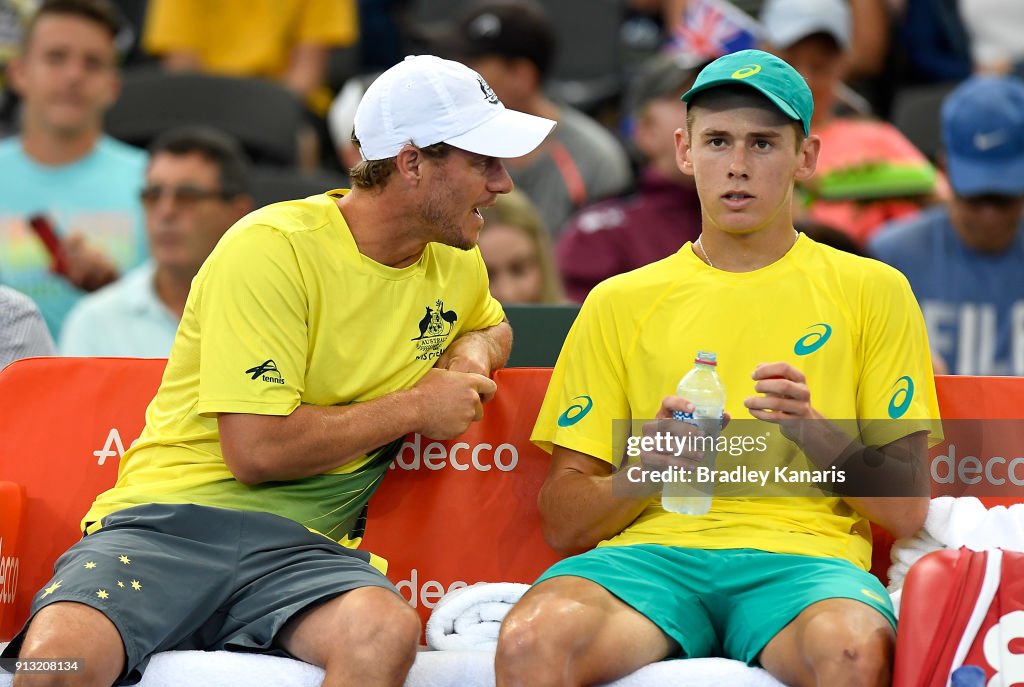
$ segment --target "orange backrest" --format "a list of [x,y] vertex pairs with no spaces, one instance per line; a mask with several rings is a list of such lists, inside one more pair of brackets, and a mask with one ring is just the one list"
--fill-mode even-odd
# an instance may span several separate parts
[[13,608],[20,572],[20,559],[18,555],[20,529],[24,504],[24,493],[21,485],[12,482],[0,481],[0,640],[16,631],[15,626],[17,622]]
[[[456,440],[438,442],[414,435],[406,441],[389,476],[371,502],[365,547],[390,560],[389,576],[424,618],[448,589],[477,581],[531,581],[558,557],[541,539],[535,498],[548,469],[548,456],[528,441],[551,371],[545,368],[515,368],[497,373],[499,391],[481,420]],[[27,615],[32,596],[49,578],[53,561],[80,536],[78,522],[96,494],[114,483],[119,456],[142,431],[145,407],[158,386],[165,360],[49,358],[18,361],[0,373],[0,480],[19,484],[24,490],[23,522],[15,549],[7,543],[9,524],[0,527],[3,544],[0,561],[14,556],[19,570],[13,608],[8,602],[5,625],[0,626],[0,641],[8,639]],[[937,380],[943,418],[1024,418],[1024,379],[943,377]],[[880,531],[874,571],[883,575],[888,565],[888,535]],[[1002,446],[988,442],[984,450],[1016,450],[1020,456],[1022,443]],[[1012,494],[983,499],[990,504],[1024,500]],[[959,439],[954,436],[933,449],[934,456]],[[0,514],[5,513],[5,492],[0,489]],[[0,596],[0,613],[4,612],[4,596]]]
[[0,373],[0,480],[21,484],[25,497],[23,517],[17,552],[19,574],[13,609],[8,603],[7,624],[0,628],[0,641],[10,638],[27,616],[32,597],[49,579],[55,559],[80,537],[79,522],[97,494],[115,483],[120,454],[138,437],[144,424],[145,409],[157,389],[166,361],[150,359],[84,358],[38,358],[15,361]]

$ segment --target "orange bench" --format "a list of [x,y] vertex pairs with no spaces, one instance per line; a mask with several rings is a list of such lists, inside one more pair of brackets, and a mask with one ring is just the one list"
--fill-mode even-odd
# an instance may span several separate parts
[[[442,595],[454,586],[481,581],[530,581],[559,557],[541,539],[535,497],[547,471],[548,457],[528,440],[551,370],[518,368],[498,372],[499,391],[483,419],[455,441],[436,442],[415,435],[409,438],[371,504],[365,547],[390,560],[389,576],[425,619]],[[49,579],[53,560],[79,537],[78,522],[96,494],[114,483],[119,457],[143,429],[145,407],[159,384],[165,360],[41,358],[19,361],[0,372],[0,481],[19,486],[0,486],[0,565],[0,574],[15,569],[13,584],[9,574],[0,584],[0,641],[9,640],[26,618],[33,594]],[[937,382],[943,418],[1024,418],[1024,379],[943,377]],[[875,573],[884,577],[891,537],[876,528]],[[21,527],[14,525],[22,493]],[[1010,496],[988,502],[1012,502],[1021,499]]]

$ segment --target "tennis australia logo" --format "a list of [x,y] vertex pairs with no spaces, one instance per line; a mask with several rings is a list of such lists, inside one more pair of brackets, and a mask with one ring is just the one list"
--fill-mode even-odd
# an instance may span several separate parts
[[492,104],[498,104],[499,100],[495,93],[482,77],[477,76],[477,78],[480,88],[483,93],[486,100]]
[[261,364],[246,370],[245,373],[251,375],[252,381],[260,378],[265,382],[283,385],[285,382],[282,375],[278,369],[275,362],[270,358]]
[[426,306],[424,315],[418,323],[419,335],[410,340],[416,342],[416,346],[420,353],[415,359],[419,360],[429,360],[440,357],[443,352],[445,343],[459,317],[454,310],[445,310],[443,301],[439,299],[434,302],[434,307]]

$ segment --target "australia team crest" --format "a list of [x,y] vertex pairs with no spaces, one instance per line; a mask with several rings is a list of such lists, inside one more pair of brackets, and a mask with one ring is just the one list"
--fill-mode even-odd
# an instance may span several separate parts
[[425,313],[418,324],[419,335],[411,339],[415,343],[419,353],[415,359],[422,360],[429,360],[439,357],[443,353],[446,341],[453,330],[458,317],[457,313],[452,310],[446,310],[442,300],[438,299],[432,306],[425,306]]

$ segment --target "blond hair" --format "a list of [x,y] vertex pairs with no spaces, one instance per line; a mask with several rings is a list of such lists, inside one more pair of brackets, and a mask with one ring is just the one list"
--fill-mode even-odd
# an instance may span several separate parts
[[552,252],[550,239],[538,212],[534,205],[526,194],[520,191],[512,191],[511,193],[498,195],[495,206],[480,209],[485,221],[483,232],[490,226],[503,225],[519,228],[528,236],[535,248],[542,276],[540,303],[558,303],[565,302],[565,294],[551,256]]

